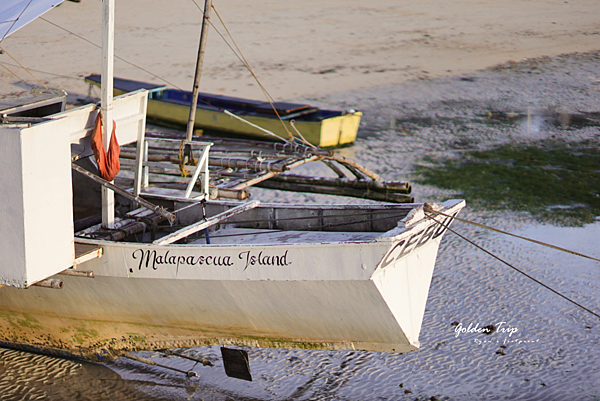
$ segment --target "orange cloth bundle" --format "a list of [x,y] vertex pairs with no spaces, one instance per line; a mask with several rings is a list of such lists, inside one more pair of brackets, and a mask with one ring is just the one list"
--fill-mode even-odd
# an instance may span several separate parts
[[116,124],[113,120],[113,128],[108,153],[105,150],[103,145],[102,130],[102,124],[101,113],[99,112],[96,118],[91,140],[92,147],[98,166],[101,177],[108,181],[112,181],[120,170],[120,160],[119,162],[120,148],[115,134],[116,128]]

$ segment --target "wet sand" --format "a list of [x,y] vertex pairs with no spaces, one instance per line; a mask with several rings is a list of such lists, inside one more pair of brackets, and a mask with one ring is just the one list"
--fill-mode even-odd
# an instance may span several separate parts
[[[257,349],[248,349],[255,381],[250,383],[224,377],[218,347],[194,348],[187,352],[215,361],[215,367],[194,369],[201,374],[200,383],[211,386],[213,393],[204,388],[194,394],[198,398],[217,393],[223,400],[228,397],[264,400],[502,400],[593,400],[600,397],[600,354],[594,345],[600,341],[599,319],[556,295],[449,232],[443,238],[430,291],[420,338],[422,349],[402,355],[384,353]],[[356,145],[340,150],[390,179],[408,179],[414,182],[414,194],[422,201],[436,201],[463,196],[458,189],[434,187],[419,179],[418,165],[428,165],[446,157],[462,159],[474,151],[495,149],[503,145],[542,147],[555,141],[563,146],[565,155],[580,152],[576,146],[600,148],[600,119],[585,125],[565,123],[541,124],[536,117],[553,113],[597,113],[600,108],[600,53],[594,52],[507,64],[476,73],[433,80],[418,80],[389,86],[313,97],[324,104],[358,104],[365,112],[364,123]],[[521,270],[598,313],[600,309],[600,278],[598,263],[457,222],[451,227]],[[469,199],[461,217],[599,258],[597,240],[600,234],[599,217],[595,214],[593,223],[580,226],[569,220],[541,218],[531,211],[516,211],[514,203],[498,207]],[[297,194],[252,190],[260,200],[327,202],[333,199],[308,194],[299,199]],[[125,378],[138,377],[141,365],[122,360],[109,366]],[[141,377],[167,384],[182,378],[163,369],[150,369]],[[182,361],[143,351],[142,355],[184,370],[191,366]],[[495,120],[487,112],[523,114],[530,112],[531,118]],[[567,198],[553,209],[556,217],[576,206]],[[534,186],[530,188],[542,201],[549,187]],[[474,330],[493,324],[497,330],[488,335]],[[185,395],[182,389],[170,388],[173,399]],[[573,165],[568,168],[578,173],[583,166]],[[517,187],[522,183],[516,179],[512,186]],[[597,193],[595,185],[587,190]]]
[[[254,382],[245,382],[225,377],[218,347],[193,348],[185,352],[214,361],[215,367],[201,367],[182,359],[162,357],[155,352],[140,352],[143,356],[182,370],[193,369],[201,375],[199,379],[187,380],[182,374],[122,358],[105,365],[82,364],[8,351],[0,352],[0,391],[7,391],[3,399],[87,399],[296,400],[393,400],[437,399],[442,400],[518,399],[522,400],[597,399],[600,395],[600,358],[595,346],[600,340],[598,319],[536,284],[448,232],[442,243],[429,295],[420,339],[422,348],[404,355],[383,353],[258,349],[248,349]],[[351,91],[313,97],[316,102],[340,105],[355,104],[366,112],[356,145],[339,150],[343,155],[352,157],[389,179],[408,179],[414,182],[414,194],[422,201],[436,201],[462,196],[457,189],[435,187],[419,181],[418,167],[446,157],[462,158],[474,150],[493,149],[504,144],[540,146],[554,140],[563,142],[566,154],[578,152],[573,143],[600,148],[600,125],[537,124],[535,118],[522,120],[495,120],[487,117],[487,112],[531,113],[533,117],[556,111],[571,113],[599,112],[600,106],[600,53],[596,52],[512,63],[468,75],[407,82],[382,88]],[[600,279],[598,263],[508,238],[458,222],[451,227],[512,264],[596,312],[600,311]],[[568,227],[538,218],[534,213],[512,210],[511,205],[496,209],[469,199],[461,217],[597,257],[600,222]],[[254,197],[266,201],[332,202],[339,199],[316,195],[303,195],[254,189]],[[490,335],[458,330],[491,325],[499,329]],[[537,188],[535,193],[542,198],[547,188]],[[518,329],[513,334],[500,329]],[[563,207],[571,206],[566,198]]]
[[160,400],[161,397],[153,396],[138,390],[135,386],[153,385],[149,383],[122,380],[120,375],[101,365],[80,361],[63,359],[0,348],[0,400],[110,400],[137,399]]

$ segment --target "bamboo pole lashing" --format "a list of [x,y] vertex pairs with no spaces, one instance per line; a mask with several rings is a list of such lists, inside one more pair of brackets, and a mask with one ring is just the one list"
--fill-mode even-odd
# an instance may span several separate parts
[[[293,143],[295,144],[250,140],[242,139],[222,138],[203,136],[200,138],[193,138],[192,141],[209,141],[217,145],[219,144],[224,145],[250,147],[254,147],[272,149],[275,151],[302,153],[316,154],[322,156],[333,156],[334,152],[331,150],[319,148],[313,148],[305,145]],[[148,133],[145,135],[149,138],[164,138],[183,139],[181,135],[174,134],[152,133]]]
[[[209,165],[212,166],[234,168],[242,168],[258,170],[263,170],[277,172],[283,172],[290,169],[287,164],[283,164],[278,161],[273,162],[269,161],[250,161],[245,159],[209,157]],[[179,164],[180,161],[178,157],[169,155],[148,155],[148,161],[157,162],[169,162],[175,164]],[[135,159],[135,154],[130,152],[121,152],[120,157],[127,159]]]
[[56,289],[62,289],[64,285],[63,281],[59,279],[47,279],[34,283],[33,286]]
[[371,179],[383,181],[383,178],[376,174],[376,173],[365,167],[360,165],[357,163],[342,156],[338,155],[334,155],[328,158],[329,160],[334,160],[343,165],[347,165],[352,167],[369,177]]
[[64,275],[74,276],[90,278],[95,278],[94,272],[90,270],[84,270],[66,269],[59,273],[59,274]]

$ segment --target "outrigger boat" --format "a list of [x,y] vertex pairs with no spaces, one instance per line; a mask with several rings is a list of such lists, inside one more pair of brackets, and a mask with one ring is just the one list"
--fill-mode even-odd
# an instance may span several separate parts
[[[1,209],[3,238],[0,298],[0,339],[3,344],[26,345],[92,358],[115,356],[122,350],[163,348],[211,344],[232,344],[271,347],[295,347],[323,349],[357,349],[403,353],[416,348],[437,251],[445,226],[425,217],[423,204],[331,205],[280,205],[249,202],[210,200],[212,188],[198,194],[196,184],[188,197],[174,186],[142,186],[143,181],[153,183],[142,157],[135,158],[142,174],[134,180],[143,188],[130,194],[157,205],[144,208],[131,207],[126,198],[117,199],[121,217],[117,217],[111,230],[85,219],[73,222],[73,197],[76,211],[90,207],[85,196],[73,195],[82,185],[78,174],[71,178],[71,168],[81,172],[81,167],[71,165],[70,147],[89,149],[89,138],[98,112],[93,104],[46,117],[46,121],[19,127],[3,125],[0,129],[3,156],[1,186],[5,197]],[[115,99],[114,115],[119,143],[145,142],[142,112],[147,93],[142,91]],[[465,205],[462,200],[431,206],[448,215],[454,215]],[[203,183],[210,166],[199,163]],[[84,160],[89,150],[80,150],[74,157]],[[21,150],[7,148],[8,143],[23,143]],[[210,144],[194,142],[203,153]],[[37,174],[41,165],[52,174]],[[20,177],[24,180],[17,186],[13,177]]]
[[[353,110],[346,111],[321,109],[306,104],[286,102],[275,102],[273,105],[277,114],[269,102],[205,93],[199,93],[194,128],[201,129],[210,134],[218,134],[265,139],[273,139],[263,130],[265,129],[283,138],[287,138],[287,132],[298,130],[309,143],[322,147],[337,147],[353,143],[356,138],[362,112]],[[174,127],[185,127],[187,123],[192,95],[189,91],[167,88],[166,86],[122,78],[114,78],[114,96],[142,89],[149,90],[147,122]],[[84,79],[91,85],[100,86],[101,75],[90,75]],[[235,118],[235,116],[242,117],[244,121]]]
[[[102,115],[94,103],[30,120],[0,124],[0,189],[3,195],[0,211],[0,344],[98,360],[110,358],[133,349],[160,349],[211,344],[405,352],[419,348],[418,339],[439,244],[450,221],[464,206],[464,200],[453,200],[440,204],[305,205],[213,200],[233,192],[238,200],[246,184],[269,181],[295,165],[319,159],[339,173],[338,162],[358,177],[365,169],[307,146],[272,144],[272,151],[259,150],[244,161],[232,156],[240,150],[215,150],[216,158],[209,155],[216,143],[198,139],[151,138],[144,132],[148,93],[144,89],[113,98],[109,78],[103,90]],[[114,134],[122,146],[136,145],[130,172],[119,172],[114,183],[97,176],[90,161],[92,137],[98,132],[100,119],[117,125]],[[172,156],[163,153],[153,162],[151,141],[159,141],[161,152],[173,145],[182,149],[179,168],[191,170],[184,186],[173,180],[157,181],[169,175],[169,168],[151,163],[173,163]],[[385,192],[393,186],[375,177],[350,180],[340,177],[333,180],[346,188]],[[113,0],[105,0],[105,42],[110,43]],[[93,216],[75,219],[74,215],[101,205],[99,222]],[[442,220],[429,218],[428,211],[446,214]],[[110,130],[103,131],[104,146],[108,148]],[[195,167],[182,163],[198,157]],[[130,189],[115,185],[126,181],[132,184]],[[86,186],[83,181],[101,185],[97,188]],[[324,186],[324,180],[308,185]],[[104,56],[110,60],[110,45]],[[104,65],[109,77],[111,64]]]

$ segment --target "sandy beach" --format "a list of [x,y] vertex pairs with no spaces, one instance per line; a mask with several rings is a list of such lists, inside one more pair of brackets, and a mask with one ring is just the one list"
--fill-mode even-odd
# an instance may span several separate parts
[[[511,60],[594,50],[599,48],[600,22],[597,17],[600,12],[600,3],[595,0],[543,1],[508,0],[501,2],[470,0],[447,2],[428,0],[416,2],[384,0],[370,4],[360,1],[313,1],[293,2],[232,0],[224,2],[215,1],[214,6],[262,83],[275,99],[290,99],[397,83],[418,78],[448,76],[467,73]],[[202,1],[176,0],[167,2],[131,0],[125,2],[117,1],[115,54],[125,61],[115,60],[115,76],[167,84],[173,87],[191,89],[199,39]],[[82,78],[100,70],[100,50],[74,34],[96,44],[101,44],[101,0],[84,0],[79,3],[65,2],[3,41],[0,45],[47,86],[67,90],[72,102],[86,95],[88,89]],[[218,31],[210,29],[201,85],[203,91],[263,99],[263,95],[254,80],[222,38],[226,32],[214,11],[210,19]],[[25,92],[38,83],[6,53],[0,56],[0,94]],[[140,66],[152,75],[132,65]]]

